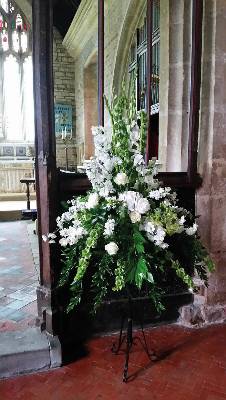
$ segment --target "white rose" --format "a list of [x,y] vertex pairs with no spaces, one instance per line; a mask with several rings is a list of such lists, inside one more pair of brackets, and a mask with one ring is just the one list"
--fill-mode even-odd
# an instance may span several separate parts
[[150,205],[147,199],[143,198],[140,198],[137,203],[136,207],[136,211],[141,214],[144,214],[150,210]]
[[86,207],[89,209],[93,208],[97,206],[99,201],[99,197],[97,193],[91,193],[88,198],[88,200],[86,204]]
[[132,211],[129,215],[132,223],[140,222],[141,218],[141,214],[136,211]]
[[112,242],[108,243],[106,246],[105,244],[105,249],[109,255],[114,255],[118,252],[119,248],[115,242]]
[[114,182],[118,185],[126,185],[128,182],[128,176],[124,173],[118,173],[114,179]]
[[188,235],[190,236],[195,234],[197,230],[198,225],[195,223],[194,223],[192,227],[188,228],[185,229],[187,230],[185,230],[187,234]]
[[148,221],[146,221],[144,225],[144,230],[149,233],[152,234],[153,234],[155,230],[155,226],[152,222]]

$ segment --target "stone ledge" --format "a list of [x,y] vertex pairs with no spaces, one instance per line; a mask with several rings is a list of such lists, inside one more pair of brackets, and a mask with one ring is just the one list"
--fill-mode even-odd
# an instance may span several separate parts
[[180,316],[178,322],[182,325],[188,327],[199,327],[211,324],[226,323],[226,304],[207,305],[205,301],[205,296],[195,295],[194,298],[194,302],[191,304],[183,306],[179,309]]
[[50,369],[51,368],[59,367],[62,363],[61,358],[61,348],[60,343],[57,337],[50,337],[44,332],[41,333],[40,329],[36,328],[30,328],[24,331],[6,332],[0,333],[0,378],[6,378],[23,374]]

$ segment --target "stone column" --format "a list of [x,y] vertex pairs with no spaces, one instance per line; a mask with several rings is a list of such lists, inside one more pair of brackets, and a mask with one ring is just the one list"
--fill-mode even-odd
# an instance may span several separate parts
[[194,305],[185,307],[182,311],[182,323],[192,324],[225,321],[226,317],[226,136],[225,132],[226,124],[226,42],[225,38],[226,22],[226,2],[222,0],[204,0],[204,7],[203,57],[202,66],[202,88],[201,95],[200,128],[198,163],[198,171],[202,177],[203,181],[202,187],[198,190],[196,207],[199,217],[199,231],[203,242],[209,251],[216,266],[216,271],[210,276],[208,289],[203,290],[200,294],[195,296]]
[[162,165],[161,171],[180,172],[187,171],[188,151],[189,104],[190,94],[190,79],[191,57],[191,2],[176,0],[162,0],[160,4],[160,102],[159,143],[159,159]]

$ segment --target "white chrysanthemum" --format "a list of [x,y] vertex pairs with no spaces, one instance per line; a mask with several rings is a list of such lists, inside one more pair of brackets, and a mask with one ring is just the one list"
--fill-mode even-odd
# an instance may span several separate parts
[[129,182],[128,177],[125,173],[121,172],[123,173],[118,173],[114,179],[114,181],[117,185],[121,185],[123,186],[127,184]]
[[140,222],[141,218],[141,214],[140,213],[136,211],[132,211],[129,215],[132,223],[135,223]]
[[105,244],[105,249],[109,255],[114,255],[118,252],[119,248],[117,244],[115,242],[112,242],[108,243],[106,246]]
[[104,235],[106,236],[110,236],[114,233],[115,221],[114,219],[108,219],[106,223],[105,224]]
[[91,209],[97,206],[99,202],[99,197],[97,193],[91,193],[88,198],[88,200],[86,204],[86,207],[89,209]]
[[198,226],[195,222],[192,227],[186,228],[185,230],[187,234],[188,235],[190,236],[195,234],[197,230]]
[[60,240],[60,244],[64,246],[67,240],[67,244],[72,245],[76,244],[80,238],[81,239],[85,234],[86,236],[87,232],[81,225],[80,221],[77,220],[76,222],[75,220],[73,226],[68,227],[63,229],[59,232],[61,237],[65,239],[66,240]]

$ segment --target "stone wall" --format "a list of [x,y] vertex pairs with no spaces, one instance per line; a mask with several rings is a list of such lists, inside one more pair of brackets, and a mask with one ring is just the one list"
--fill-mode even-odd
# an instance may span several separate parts
[[[74,67],[74,60],[70,56],[65,49],[62,44],[62,37],[55,27],[54,29],[53,36],[54,37],[53,48],[53,62],[54,84],[54,102],[56,103],[70,105],[72,106],[73,114],[73,125],[72,140],[68,144],[68,155],[69,167],[73,168],[76,164],[76,156],[75,137],[76,133],[75,124],[75,113],[76,115],[75,106],[75,90]],[[66,167],[65,146],[60,136],[56,138],[56,144],[57,166],[62,168]]]
[[198,162],[198,170],[203,180],[202,186],[197,192],[197,215],[199,215],[199,230],[202,240],[210,252],[216,268],[214,273],[210,277],[208,289],[203,289],[201,295],[195,295],[194,304],[186,307],[182,311],[182,322],[189,324],[200,324],[226,321],[226,137],[225,133],[226,121],[226,66],[225,62],[226,52],[226,44],[224,37],[226,22],[226,2],[222,0],[204,0],[204,7],[203,55],[202,68],[201,104],[200,121],[200,132]]

